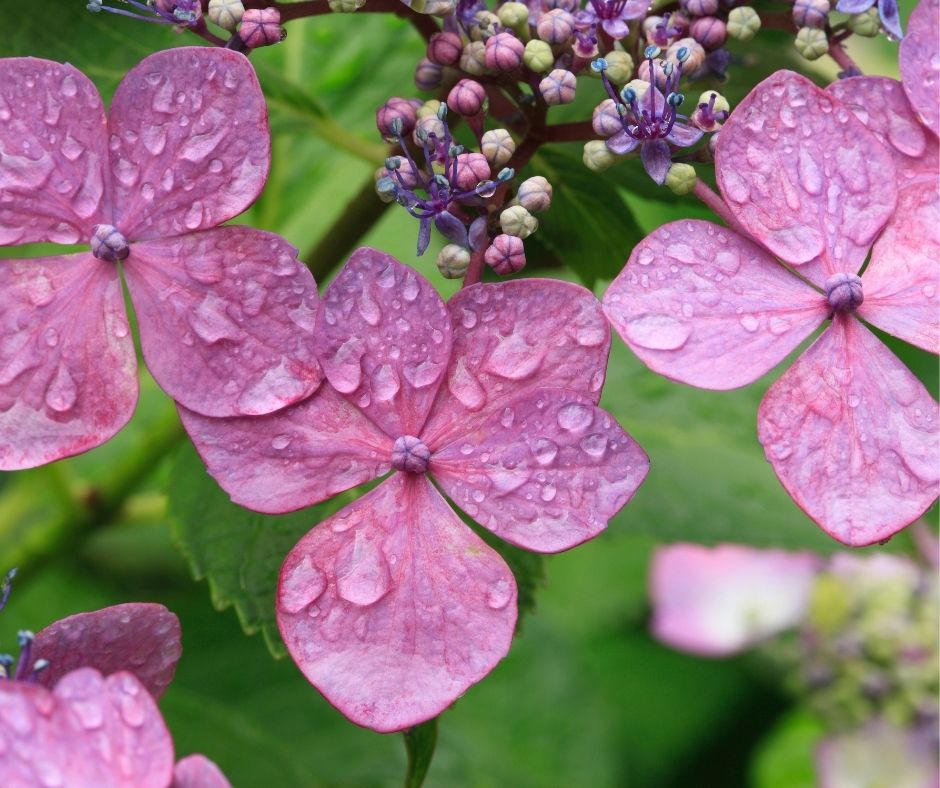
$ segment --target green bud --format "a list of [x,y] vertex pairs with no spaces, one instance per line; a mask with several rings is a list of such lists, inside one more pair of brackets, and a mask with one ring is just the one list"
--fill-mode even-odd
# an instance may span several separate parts
[[459,63],[460,69],[468,74],[475,76],[480,76],[486,73],[487,70],[485,60],[485,44],[481,41],[472,41],[465,45],[461,54]]
[[218,26],[230,32],[235,32],[244,12],[244,6],[241,0],[209,0],[207,15],[212,22]]
[[697,176],[693,166],[685,163],[673,163],[667,173],[665,184],[671,191],[677,195],[685,195],[690,193],[693,189],[697,180]]
[[605,170],[612,166],[622,158],[611,152],[604,141],[600,140],[593,140],[585,143],[582,160],[585,165],[589,169],[595,172],[600,172]]
[[528,212],[525,208],[520,205],[515,205],[507,208],[500,213],[500,225],[504,234],[515,236],[521,239],[525,239],[537,230],[538,226],[538,220]]
[[364,5],[365,0],[329,0],[329,6],[331,10],[336,13],[351,13],[356,11]]
[[438,268],[443,276],[448,279],[458,279],[463,277],[467,272],[471,257],[470,251],[456,244],[448,244],[441,249],[437,257],[436,263]]
[[428,117],[437,117],[441,106],[441,101],[434,99],[426,101],[417,111],[416,114],[417,119]]
[[[604,57],[607,62],[607,76],[615,85],[624,83],[631,77],[634,71],[634,62],[631,56],[627,52],[615,49],[606,54]],[[587,73],[594,76],[600,77],[599,73],[589,70]]]
[[554,64],[555,58],[550,45],[543,41],[536,39],[532,39],[526,44],[523,55],[523,62],[529,69],[537,73],[546,73],[551,70]]
[[711,101],[711,97],[715,96],[714,112],[716,113],[723,111],[730,112],[730,104],[724,96],[716,91],[710,90],[702,93],[699,98],[696,107],[700,104],[707,104]]
[[500,22],[503,26],[517,31],[523,28],[527,25],[529,16],[529,9],[524,3],[516,2],[507,2],[499,7],[497,13]]
[[493,169],[497,169],[502,167],[510,160],[516,149],[516,144],[509,132],[505,129],[493,129],[484,133],[481,139],[481,151]]
[[829,49],[829,44],[827,36],[824,30],[808,27],[802,27],[798,32],[795,41],[795,46],[797,50],[802,56],[808,60],[814,60],[818,59],[827,53]]
[[726,30],[730,37],[743,41],[750,41],[761,28],[761,20],[758,14],[753,8],[746,6],[732,8],[728,15]]
[[874,6],[859,14],[852,15],[848,20],[848,27],[854,33],[863,37],[867,37],[871,38],[879,35],[881,25],[877,6]]

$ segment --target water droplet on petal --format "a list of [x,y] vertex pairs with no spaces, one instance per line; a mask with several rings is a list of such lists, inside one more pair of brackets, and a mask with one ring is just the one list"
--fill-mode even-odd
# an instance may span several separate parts
[[634,319],[627,324],[625,332],[629,341],[641,347],[654,350],[674,350],[683,346],[691,334],[691,327],[669,316],[651,314]]
[[393,367],[389,364],[383,364],[375,369],[372,374],[372,393],[377,401],[387,401],[393,399],[400,389],[400,382],[398,376]]
[[553,483],[545,483],[540,490],[540,498],[545,502],[550,502],[554,500],[557,493],[557,489]]
[[75,404],[77,397],[77,388],[74,380],[64,365],[60,365],[55,376],[46,390],[45,401],[48,407],[57,412],[63,413],[69,411]]
[[757,331],[760,327],[760,322],[759,318],[751,314],[745,314],[740,317],[739,321],[742,327],[747,331],[752,333]]
[[437,381],[442,373],[444,368],[443,364],[429,360],[425,360],[417,364],[407,364],[404,369],[404,376],[414,388],[424,388],[431,385]]
[[291,436],[284,434],[279,434],[274,437],[271,442],[272,448],[279,451],[287,448],[291,442]]
[[191,230],[195,230],[199,228],[203,221],[204,213],[203,205],[201,201],[195,201],[186,213],[184,217],[184,223],[187,228]]
[[589,455],[596,458],[603,457],[606,451],[608,443],[607,437],[601,433],[595,433],[586,436],[581,440],[580,445],[583,451]]
[[462,360],[459,359],[448,380],[448,388],[455,398],[470,411],[478,411],[483,407],[486,401],[486,395],[478,379],[467,369]]
[[585,405],[578,403],[570,403],[560,408],[557,415],[557,422],[560,427],[568,431],[577,431],[587,428],[593,422],[593,413],[591,408]]
[[334,570],[338,594],[345,600],[356,605],[367,606],[379,601],[390,590],[391,582],[389,568],[378,546],[358,532],[338,552],[334,565]]
[[534,441],[531,447],[532,452],[537,462],[543,466],[548,466],[553,463],[558,453],[558,447],[556,443],[547,438],[539,438]]
[[278,600],[279,607],[284,611],[290,614],[296,614],[317,600],[323,593],[327,586],[326,574],[314,565],[310,556],[306,555],[282,575],[280,582]]
[[538,342],[533,345],[529,344],[521,334],[514,333],[500,342],[490,355],[485,364],[486,370],[507,379],[520,380],[533,375],[541,365],[547,352],[547,346],[545,342]]
[[63,78],[60,84],[60,89],[63,95],[70,98],[76,96],[78,88],[75,78],[70,74]]
[[512,585],[507,579],[500,579],[491,585],[487,591],[485,600],[488,607],[494,610],[500,610],[505,608],[508,604],[512,597]]
[[50,327],[46,329],[43,335],[44,342],[48,347],[53,348],[59,343],[59,334],[55,328]]

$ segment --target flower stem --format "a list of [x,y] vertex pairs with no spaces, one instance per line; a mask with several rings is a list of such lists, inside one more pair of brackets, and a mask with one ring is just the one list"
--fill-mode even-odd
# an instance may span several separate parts
[[420,788],[423,784],[431,763],[435,750],[438,730],[436,717],[426,722],[403,731],[407,755],[407,770],[404,784],[405,788]]
[[703,181],[701,179],[697,179],[692,191],[695,196],[725,222],[730,227],[748,237],[747,232],[730,210],[724,200]]
[[465,274],[462,287],[466,287],[480,282],[482,278],[482,274],[485,260],[484,259],[486,247],[478,251],[474,251],[471,255],[471,259],[466,274]]

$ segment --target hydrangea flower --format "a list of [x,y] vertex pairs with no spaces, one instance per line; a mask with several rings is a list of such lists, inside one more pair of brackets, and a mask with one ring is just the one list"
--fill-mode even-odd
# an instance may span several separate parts
[[650,5],[649,0],[588,0],[585,7],[575,12],[575,20],[580,27],[589,27],[595,30],[599,25],[606,34],[616,41],[626,38],[629,34],[628,22],[644,17]]
[[[937,224],[924,224],[936,200],[935,186],[921,187],[899,201],[892,155],[845,106],[801,76],[781,70],[757,86],[727,120],[717,143],[716,172],[734,229],[698,220],[665,224],[640,243],[604,298],[605,312],[628,345],[655,371],[681,382],[720,391],[746,385],[769,371],[829,319],[829,326],[791,368],[771,386],[760,407],[757,432],[768,459],[790,496],[831,536],[853,547],[882,541],[914,520],[935,501],[938,478],[937,404],[914,376],[863,324],[863,320],[933,353],[938,349],[936,282]],[[871,261],[862,268],[871,247]]]
[[0,260],[0,470],[27,468],[84,451],[108,440],[130,419],[138,396],[136,360],[123,299],[118,261],[135,307],[143,353],[152,374],[169,395],[196,411],[215,416],[266,413],[286,405],[316,389],[322,373],[307,346],[316,307],[315,283],[293,248],[276,235],[245,227],[216,227],[246,209],[262,190],[270,163],[270,139],[264,98],[252,68],[243,54],[194,46],[150,55],[132,70],[117,88],[108,118],[95,86],[73,66],[32,58],[0,59],[0,245],[42,242],[91,245],[91,251],[33,259]]
[[191,755],[174,764],[174,745],[155,702],[171,681],[181,649],[178,618],[161,605],[133,602],[58,620],[35,636],[21,632],[22,651],[15,675],[0,682],[0,783],[11,788],[60,785],[139,788],[229,788],[228,782],[216,765],[201,755]]
[[609,349],[609,330],[595,297],[581,287],[560,281],[528,280],[465,287],[445,305],[427,281],[385,253],[360,248],[326,291],[317,320],[317,350],[328,382],[315,395],[283,411],[259,418],[211,419],[181,409],[183,421],[208,469],[236,503],[262,512],[279,513],[299,509],[394,471],[376,488],[306,534],[286,558],[280,576],[277,613],[280,631],[295,662],[327,699],[354,722],[381,731],[396,731],[434,717],[493,668],[509,649],[516,619],[516,585],[509,567],[456,514],[430,480],[470,517],[511,544],[543,553],[566,550],[600,533],[642,482],[649,466],[645,453],[598,405]]

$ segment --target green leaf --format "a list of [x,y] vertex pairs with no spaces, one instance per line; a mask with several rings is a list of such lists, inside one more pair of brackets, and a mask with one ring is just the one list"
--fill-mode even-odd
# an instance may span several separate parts
[[759,748],[751,765],[752,777],[751,784],[756,788],[812,788],[817,784],[813,759],[814,750],[825,732],[820,721],[806,711],[797,709],[784,717]]
[[580,148],[573,146],[543,148],[533,159],[529,175],[542,174],[553,186],[552,206],[540,219],[540,230],[526,241],[527,255],[534,259],[550,257],[571,268],[586,286],[592,288],[598,280],[610,280],[622,269],[631,249],[641,240],[644,234],[611,178],[601,176],[587,169],[580,158]]
[[407,768],[405,782],[405,788],[420,788],[423,784],[432,760],[436,746],[438,730],[438,721],[436,717],[428,721],[403,732],[407,757]]

